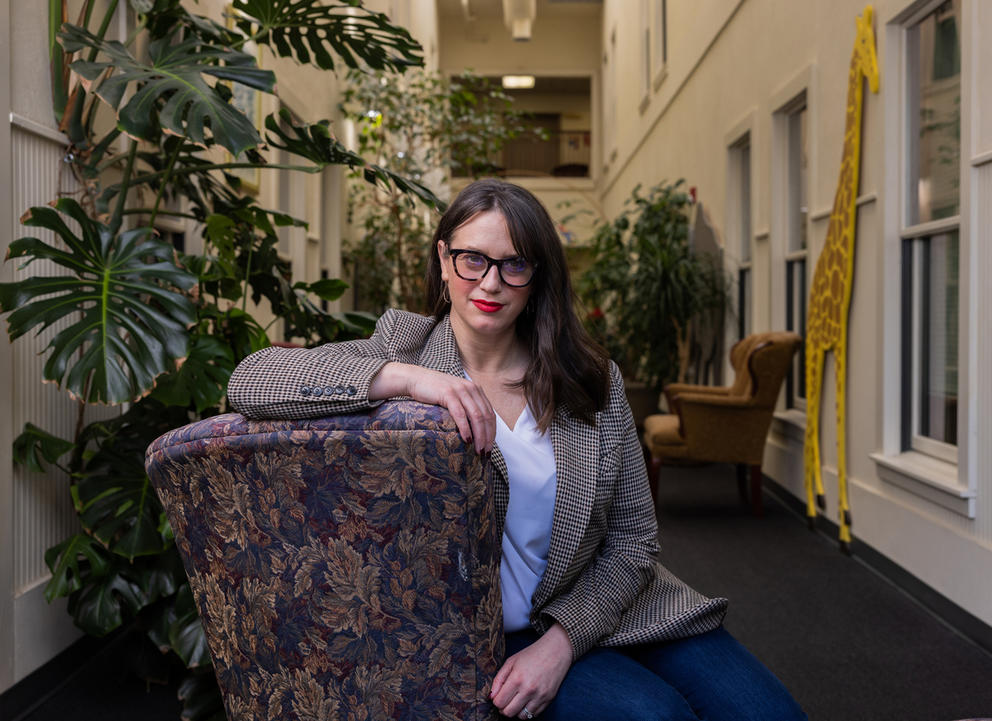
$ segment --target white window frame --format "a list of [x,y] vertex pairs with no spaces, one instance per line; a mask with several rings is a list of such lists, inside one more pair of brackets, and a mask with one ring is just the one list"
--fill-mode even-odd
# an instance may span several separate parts
[[[904,367],[901,373],[909,375],[909,379],[903,378],[903,404],[902,431],[904,449],[912,449],[956,465],[958,461],[958,445],[940,441],[920,434],[920,411],[919,404],[920,388],[923,383],[919,361],[921,353],[921,339],[912,331],[909,339],[902,338],[904,353],[909,355],[911,362],[909,368]],[[911,241],[915,247],[910,251],[917,259],[920,254],[920,243],[928,242],[935,235],[957,232],[960,247],[961,201],[959,183],[959,213],[951,217],[914,224],[911,217],[911,194],[915,190],[908,184],[913,173],[906,173],[899,188],[899,199],[901,203],[900,234],[906,248]],[[916,128],[909,105],[914,102],[910,89],[911,76],[909,31],[923,21],[945,1],[933,0],[924,4],[902,24],[902,56],[900,84],[906,94],[902,107],[902,120],[900,124],[904,134],[903,155],[904,162],[911,167],[915,159],[911,147],[912,128]],[[912,328],[920,328],[918,290],[922,283],[919,272],[920,262],[913,262],[913,277],[909,280],[912,290],[909,298],[903,297],[904,312],[909,312],[911,316],[908,325]],[[959,326],[960,322],[960,299],[959,295]]]
[[725,225],[729,232],[727,248],[737,250],[736,271],[738,294],[738,319],[737,336],[741,338],[752,332],[754,327],[754,276],[753,261],[754,257],[753,202],[753,152],[752,136],[753,114],[727,134],[727,217]]
[[615,24],[607,36],[602,65],[602,78],[604,102],[603,106],[603,157],[602,161],[604,173],[608,170],[609,166],[616,157],[617,153],[617,113],[616,109],[618,92],[617,71],[617,30]]
[[651,60],[652,86],[655,91],[659,88],[667,75],[668,51],[668,27],[667,0],[653,0],[654,15],[651,20],[652,38],[650,53]]
[[[785,312],[784,327],[797,333],[805,338],[806,314],[811,273],[809,248],[810,224],[809,204],[811,196],[811,116],[808,88],[804,88],[776,112],[780,134],[778,141],[782,148],[782,165],[780,169],[784,180],[781,201],[781,226],[783,255],[782,270],[784,281],[783,294]],[[798,200],[794,195],[795,181],[793,164],[794,152],[792,120],[801,112],[806,112],[806,147],[807,165],[804,172],[806,188],[806,209],[798,221],[805,232],[806,247],[796,247],[793,236],[796,220],[792,217]],[[805,354],[802,346],[793,358],[792,367],[786,380],[786,404],[788,408],[805,412],[806,407],[805,384]],[[802,281],[796,289],[793,273],[797,266],[802,268]]]
[[[973,519],[977,510],[977,445],[969,438],[976,422],[975,388],[969,383],[976,370],[972,352],[977,293],[973,272],[967,271],[975,262],[971,223],[976,197],[972,177],[981,161],[974,156],[974,140],[971,136],[972,93],[976,90],[971,56],[975,39],[976,8],[970,0],[962,1],[962,25],[959,31],[961,58],[961,100],[959,216],[913,225],[909,224],[909,52],[908,30],[932,12],[943,0],[916,0],[885,23],[885,55],[879,64],[892,70],[882,89],[886,128],[898,129],[884,137],[884,167],[886,192],[883,213],[884,249],[880,272],[882,285],[884,321],[881,328],[882,389],[883,411],[880,415],[882,450],[871,455],[880,478],[944,508]],[[943,449],[926,444],[906,443],[904,343],[903,274],[904,244],[911,238],[926,237],[957,229],[959,248],[958,381],[957,447],[953,457]]]
[[[929,437],[921,434],[920,388],[923,384],[921,363],[922,351],[922,340],[914,330],[923,326],[920,288],[925,282],[922,275],[923,244],[928,242],[935,236],[958,232],[958,243],[960,249],[960,216],[954,216],[937,222],[908,226],[902,230],[904,263],[909,263],[909,268],[903,268],[911,276],[904,281],[903,288],[905,294],[907,285],[913,287],[909,298],[903,296],[903,331],[910,339],[903,337],[904,363],[901,373],[905,376],[903,380],[903,394],[902,431],[904,448],[918,451],[955,465],[958,461],[958,446]],[[905,257],[906,252],[912,255],[911,261]],[[960,322],[960,298],[959,294],[959,326]]]
[[652,27],[650,19],[650,0],[640,0],[640,28],[639,87],[641,97],[638,109],[640,114],[644,114],[650,104],[652,75]]

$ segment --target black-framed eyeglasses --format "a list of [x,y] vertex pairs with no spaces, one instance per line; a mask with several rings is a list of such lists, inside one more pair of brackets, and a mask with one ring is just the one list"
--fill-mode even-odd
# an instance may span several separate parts
[[477,251],[465,249],[451,249],[449,244],[448,251],[452,259],[456,274],[464,280],[469,281],[481,280],[495,265],[503,283],[512,287],[522,287],[528,285],[533,279],[537,265],[520,256],[516,256],[497,260]]

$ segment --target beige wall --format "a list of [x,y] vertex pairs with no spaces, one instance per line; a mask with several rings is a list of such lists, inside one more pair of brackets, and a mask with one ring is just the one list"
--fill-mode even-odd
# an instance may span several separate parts
[[[989,220],[992,191],[992,93],[979,68],[991,67],[992,6],[982,0],[964,0],[961,190],[961,372],[958,464],[937,463],[899,449],[899,268],[900,102],[896,21],[915,5],[908,0],[883,0],[873,3],[882,92],[865,99],[855,279],[849,334],[847,457],[855,535],[986,623],[992,623],[992,476],[986,471],[992,461],[992,390],[985,371],[992,366],[992,320],[978,309],[989,307],[987,272],[992,266]],[[668,70],[644,103],[636,57],[618,56],[615,134],[606,139],[608,164],[601,186],[607,216],[616,213],[634,185],[685,177],[720,228],[729,224],[728,146],[745,131],[750,131],[755,330],[784,327],[784,227],[777,215],[784,189],[773,165],[780,152],[774,113],[799,92],[806,91],[809,123],[809,210],[810,268],[824,242],[841,160],[849,60],[855,33],[854,19],[865,6],[860,0],[823,3],[812,0],[712,0],[691,4],[670,2]],[[765,460],[765,472],[802,499],[802,413],[783,411],[775,422]],[[829,359],[820,425],[829,517],[835,520],[837,507],[833,367]],[[629,16],[625,0],[605,0],[603,36],[607,46],[614,31],[618,48],[637,48],[642,24]],[[736,271],[739,248],[727,248],[728,270]]]
[[556,14],[548,16],[543,5],[534,22],[532,40],[525,42],[514,42],[500,18],[479,17],[476,21],[467,22],[458,15],[444,15],[440,16],[439,31],[441,39],[440,68],[443,72],[454,74],[466,69],[481,75],[495,75],[521,73],[549,76],[568,76],[591,75],[598,70],[600,39],[598,22],[585,15]]

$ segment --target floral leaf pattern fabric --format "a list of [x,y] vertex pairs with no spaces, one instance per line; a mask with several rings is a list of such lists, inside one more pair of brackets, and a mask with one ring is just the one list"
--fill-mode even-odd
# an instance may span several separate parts
[[503,656],[502,617],[498,580],[499,548],[489,467],[462,442],[446,410],[409,401],[389,401],[368,413],[299,421],[250,421],[237,414],[220,415],[170,432],[148,447],[147,470],[165,507],[191,582],[230,721],[433,719],[484,721],[498,717],[487,696],[491,681]]

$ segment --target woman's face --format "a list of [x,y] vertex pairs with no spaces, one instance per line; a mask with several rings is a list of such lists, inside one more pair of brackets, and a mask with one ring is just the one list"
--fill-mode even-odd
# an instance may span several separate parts
[[[447,251],[471,250],[496,260],[518,257],[502,214],[497,210],[489,210],[478,214],[457,229],[447,243],[440,241],[436,250],[440,254],[441,278],[448,285],[451,301],[451,322],[457,332],[466,332],[492,337],[514,332],[516,320],[526,306],[531,290],[530,286],[515,287],[504,283],[495,264],[486,270],[484,263],[474,271],[468,268],[464,254],[459,262],[461,273],[478,279],[466,280],[455,271],[455,255]],[[513,273],[519,270],[519,266],[503,265],[503,275],[514,282]]]

